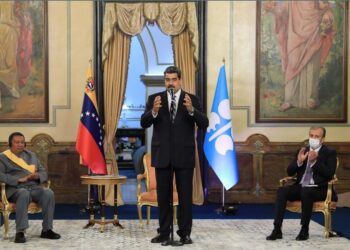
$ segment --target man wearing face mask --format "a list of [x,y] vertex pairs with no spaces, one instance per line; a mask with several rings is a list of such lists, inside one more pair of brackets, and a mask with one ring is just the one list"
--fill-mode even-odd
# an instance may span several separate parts
[[[309,223],[311,218],[313,203],[316,201],[320,201],[325,199],[327,194],[327,184],[334,176],[336,169],[336,152],[323,144],[325,139],[326,131],[324,127],[311,127],[309,131],[309,147],[304,147],[299,150],[294,159],[287,168],[287,172],[290,177],[296,175],[297,179],[294,185],[280,187],[277,192],[275,207],[274,228],[271,234],[265,239],[270,240],[282,239],[282,224],[287,201],[301,200],[302,205],[301,224],[301,229],[296,239],[297,241],[307,240],[309,237]],[[334,191],[332,200],[338,200]]]
[[173,181],[172,177],[174,172],[176,180],[176,187],[179,199],[178,214],[178,225],[179,229],[177,232],[180,238],[180,244],[191,244],[192,241],[190,237],[192,225],[192,189],[193,173],[195,165],[195,124],[201,129],[205,129],[208,125],[208,119],[205,113],[203,112],[197,97],[181,89],[181,73],[180,69],[174,66],[169,66],[164,72],[164,77],[166,90],[149,96],[146,104],[146,108],[141,118],[141,127],[147,128],[153,125],[153,132],[151,146],[151,164],[155,169],[157,185],[157,196],[159,216],[159,222],[158,235],[151,240],[152,243],[162,243],[162,245],[174,244],[170,240],[172,217],[172,209],[169,202],[172,196],[171,188]]

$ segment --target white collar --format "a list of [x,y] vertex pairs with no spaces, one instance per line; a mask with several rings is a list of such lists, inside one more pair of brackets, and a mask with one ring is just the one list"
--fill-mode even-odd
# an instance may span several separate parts
[[[180,89],[175,93],[174,94],[175,98],[176,96],[176,101],[178,101],[181,94],[181,89]],[[171,95],[169,91],[167,91],[168,99],[171,100]]]

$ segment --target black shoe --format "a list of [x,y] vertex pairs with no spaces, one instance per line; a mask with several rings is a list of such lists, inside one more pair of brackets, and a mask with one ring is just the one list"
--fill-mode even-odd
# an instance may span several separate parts
[[304,241],[308,239],[309,237],[308,229],[305,229],[303,227],[296,238],[297,241]]
[[168,241],[169,240],[169,236],[165,236],[158,234],[157,236],[151,239],[151,243],[163,243]]
[[162,246],[183,246],[184,244],[183,242],[169,239],[169,240],[166,241],[161,243]]
[[53,231],[52,230],[48,230],[46,231],[42,231],[40,237],[43,238],[57,240],[55,239],[60,239],[61,236]]
[[15,237],[15,241],[13,242],[18,243],[25,243],[26,241],[26,240],[25,236],[23,232],[19,232],[17,233],[16,233]]
[[187,235],[185,236],[180,238],[180,242],[182,242],[184,244],[192,244],[193,242],[189,235]]
[[282,231],[279,229],[274,229],[270,235],[266,237],[266,240],[271,240],[282,239]]

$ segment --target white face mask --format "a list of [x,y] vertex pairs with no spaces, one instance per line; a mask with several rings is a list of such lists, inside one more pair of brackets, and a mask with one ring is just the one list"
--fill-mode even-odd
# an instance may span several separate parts
[[311,149],[316,149],[321,146],[321,144],[320,139],[310,138],[309,139],[309,145]]

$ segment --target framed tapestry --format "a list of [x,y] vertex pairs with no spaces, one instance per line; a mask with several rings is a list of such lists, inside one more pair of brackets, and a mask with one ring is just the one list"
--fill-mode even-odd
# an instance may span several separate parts
[[0,1],[0,123],[41,123],[48,122],[48,55],[47,32],[47,0],[39,1]]
[[286,123],[290,122],[313,123],[334,123],[347,122],[347,55],[348,19],[348,2],[344,0],[336,1],[257,1],[256,64],[256,122],[263,122]]

